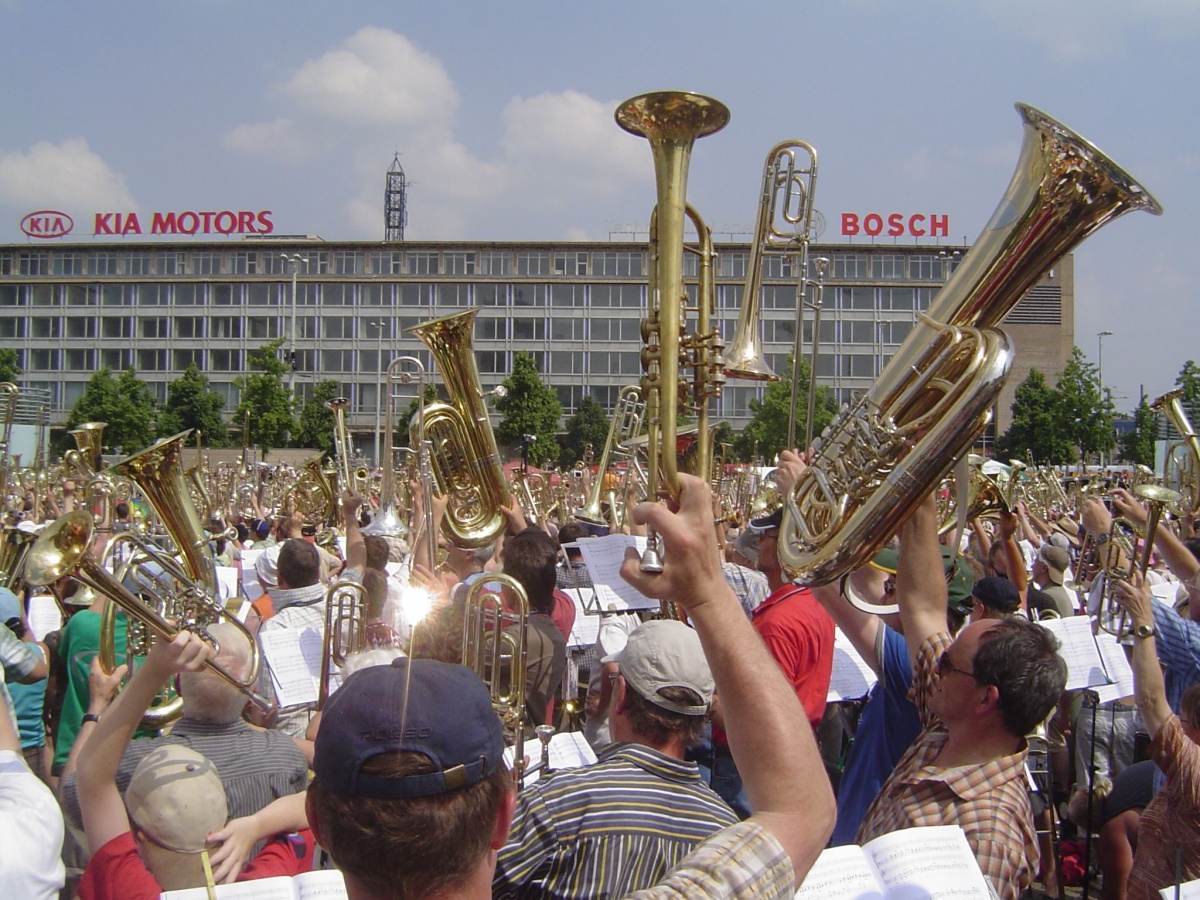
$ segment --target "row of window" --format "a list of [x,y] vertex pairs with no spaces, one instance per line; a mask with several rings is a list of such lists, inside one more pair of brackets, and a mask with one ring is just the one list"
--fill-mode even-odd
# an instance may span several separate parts
[[[472,275],[498,277],[586,276],[603,277],[645,277],[647,255],[646,251],[416,250],[309,250],[296,254],[254,250],[75,250],[32,250],[0,255],[0,276],[101,277],[209,276],[236,275],[265,276],[299,276],[387,276]],[[827,277],[837,280],[895,280],[934,281],[947,279],[956,260],[949,255],[917,254],[875,254],[830,252]],[[745,250],[718,251],[717,273],[720,277],[745,279],[750,254]],[[797,260],[791,256],[767,255],[762,273],[766,279],[794,279],[798,274]],[[696,277],[699,258],[693,254],[684,254],[684,276]],[[815,255],[810,262],[809,277],[816,277]]]

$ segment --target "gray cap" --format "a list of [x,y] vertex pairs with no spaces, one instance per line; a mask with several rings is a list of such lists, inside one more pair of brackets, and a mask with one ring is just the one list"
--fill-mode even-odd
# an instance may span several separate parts
[[[663,709],[683,715],[702,716],[708,712],[715,685],[698,636],[690,627],[676,620],[653,620],[643,624],[629,636],[625,648],[613,657],[627,683],[642,697]],[[689,688],[702,698],[703,705],[684,705],[664,698],[657,691],[672,687]]]

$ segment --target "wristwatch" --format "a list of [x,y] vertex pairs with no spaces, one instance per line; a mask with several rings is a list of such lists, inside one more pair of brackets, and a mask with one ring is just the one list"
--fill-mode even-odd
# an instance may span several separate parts
[[1110,538],[1110,533],[1106,532],[1101,534],[1094,537],[1094,543],[1098,545],[1106,543]]
[[1155,625],[1149,624],[1151,625],[1140,625],[1135,627],[1133,631],[1134,638],[1143,639],[1154,636],[1156,633]]
[[82,722],[84,723],[88,722],[99,723],[100,719],[99,715],[91,713],[85,713],[82,718]]

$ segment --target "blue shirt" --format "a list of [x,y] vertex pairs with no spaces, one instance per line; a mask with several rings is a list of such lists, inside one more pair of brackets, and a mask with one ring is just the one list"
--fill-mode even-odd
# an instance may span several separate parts
[[831,846],[852,844],[869,807],[900,759],[922,729],[917,710],[907,696],[912,683],[912,668],[907,646],[902,635],[880,623],[882,638],[879,656],[881,673],[864,706],[840,783],[837,799],[837,820],[831,840]]
[[1182,617],[1169,607],[1154,601],[1151,605],[1156,631],[1156,647],[1158,656],[1165,668],[1164,675],[1167,699],[1172,711],[1179,713],[1182,696],[1188,687],[1200,681],[1200,623]]

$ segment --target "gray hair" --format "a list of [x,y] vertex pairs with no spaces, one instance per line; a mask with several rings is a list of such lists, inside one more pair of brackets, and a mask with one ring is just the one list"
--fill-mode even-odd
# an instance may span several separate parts
[[[189,718],[209,724],[227,724],[239,719],[247,701],[245,695],[208,668],[194,672],[186,671],[179,674],[180,689],[183,696],[185,713]],[[238,680],[244,678],[250,667],[251,647],[244,634],[233,624],[223,622],[209,626],[207,630],[220,647],[213,662]]]

